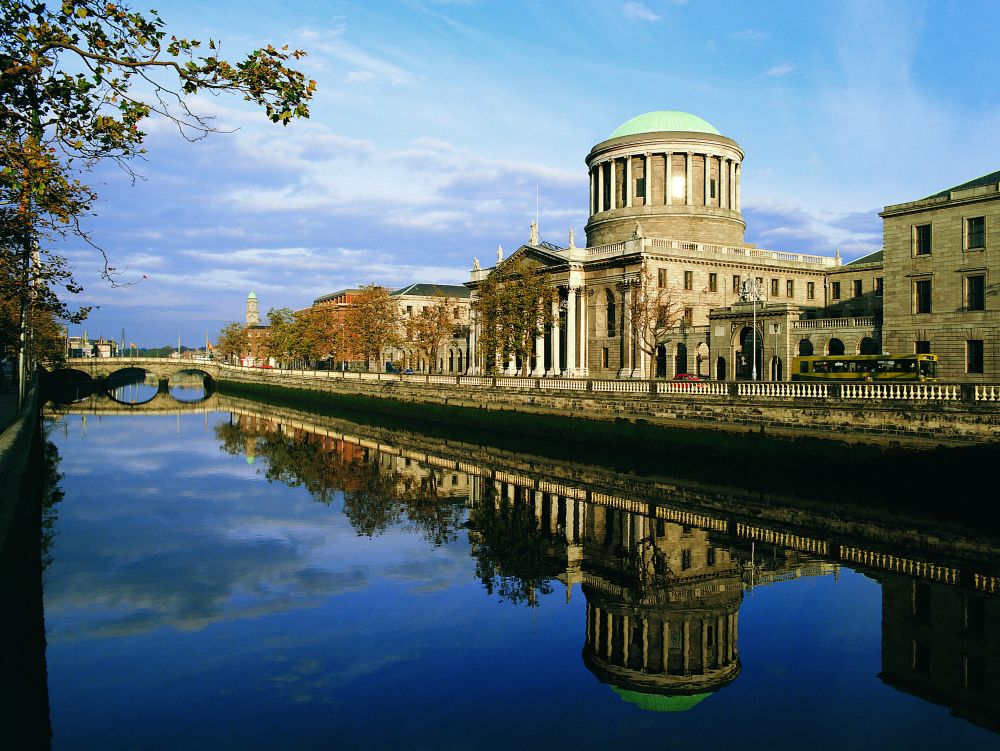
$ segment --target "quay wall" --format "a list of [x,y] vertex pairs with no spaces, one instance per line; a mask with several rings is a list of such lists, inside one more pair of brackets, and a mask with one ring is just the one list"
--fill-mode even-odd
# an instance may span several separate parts
[[218,379],[283,388],[393,400],[399,402],[613,420],[641,421],[672,427],[767,433],[778,436],[805,436],[839,441],[905,445],[914,447],[996,442],[1000,437],[1000,388],[963,385],[925,385],[887,386],[883,384],[825,385],[786,383],[599,381],[497,377],[416,376],[245,368],[219,365]]

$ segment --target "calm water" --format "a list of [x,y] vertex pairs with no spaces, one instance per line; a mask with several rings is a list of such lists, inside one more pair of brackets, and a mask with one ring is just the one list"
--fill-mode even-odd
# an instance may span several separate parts
[[135,416],[65,415],[50,422],[50,437],[61,453],[62,490],[45,587],[48,677],[54,749],[607,748],[616,743],[671,748],[1000,748],[1000,735],[986,727],[1000,714],[999,600],[969,585],[971,572],[989,572],[990,562],[942,563],[943,570],[961,570],[955,583],[897,573],[884,563],[853,570],[820,533],[771,542],[751,524],[687,512],[666,498],[635,498],[574,486],[543,472],[499,471],[478,457],[427,456],[426,447],[348,434],[341,423],[320,436],[315,426],[250,410]]

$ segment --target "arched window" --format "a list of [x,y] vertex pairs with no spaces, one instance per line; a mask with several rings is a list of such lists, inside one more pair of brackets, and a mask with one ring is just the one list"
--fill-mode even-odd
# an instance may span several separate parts
[[460,374],[464,373],[463,366],[463,353],[460,349],[458,352],[458,371]]
[[782,381],[782,362],[780,357],[774,356],[771,363],[771,381]]
[[801,339],[798,345],[798,352],[799,356],[811,356],[814,352],[814,348],[812,342],[808,339]]
[[606,289],[607,331],[607,335],[611,337],[615,336],[617,327],[616,320],[616,304],[614,292],[609,288]]
[[725,358],[720,356],[717,361],[716,370],[716,378],[721,381],[726,379],[726,362]]
[[675,365],[675,374],[686,373],[688,372],[688,366],[687,349],[685,344],[679,343],[676,348]]
[[448,372],[454,372],[455,360],[454,350],[449,350],[448,363]]
[[879,354],[879,348],[877,343],[872,337],[864,337],[859,344],[859,354],[864,355],[874,355]]
[[667,358],[665,345],[658,345],[656,349],[656,378],[666,378],[666,366]]
[[845,349],[843,342],[837,338],[833,338],[829,341],[828,348],[828,354],[832,356],[837,356],[844,355]]

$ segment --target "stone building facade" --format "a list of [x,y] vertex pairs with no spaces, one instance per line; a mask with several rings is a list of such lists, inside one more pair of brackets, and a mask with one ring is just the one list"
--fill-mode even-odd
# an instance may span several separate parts
[[[789,380],[791,360],[798,355],[912,353],[929,340],[942,359],[940,377],[951,380],[997,379],[996,285],[988,287],[988,245],[992,247],[1000,216],[1000,201],[995,201],[999,173],[920,202],[885,207],[885,250],[844,265],[840,257],[768,250],[745,242],[741,202],[742,148],[705,121],[687,113],[664,111],[634,117],[593,148],[586,159],[591,184],[586,247],[577,247],[571,232],[566,248],[539,241],[534,224],[529,241],[499,265],[527,257],[541,266],[559,291],[553,312],[557,322],[539,335],[528,371],[535,376],[620,378],[669,377],[684,373],[715,379]],[[669,291],[664,299],[677,311],[677,323],[649,347],[629,319],[634,297],[644,285]],[[925,259],[910,251],[913,226],[930,212],[936,233],[950,232]],[[934,314],[913,314],[915,278],[937,274]],[[469,374],[480,374],[486,370],[473,321]],[[476,264],[467,285],[472,292],[497,267],[482,269]],[[521,365],[510,359],[504,370],[513,376]],[[982,247],[967,248],[969,237],[982,238]],[[744,282],[756,282],[756,293],[748,297]],[[957,368],[958,354],[969,367]]]
[[881,213],[884,223],[885,282],[884,311],[885,345],[893,351],[929,351],[939,355],[939,377],[946,380],[995,381],[1000,377],[1000,318],[998,312],[1000,281],[1000,172],[995,172],[923,199],[885,207]]

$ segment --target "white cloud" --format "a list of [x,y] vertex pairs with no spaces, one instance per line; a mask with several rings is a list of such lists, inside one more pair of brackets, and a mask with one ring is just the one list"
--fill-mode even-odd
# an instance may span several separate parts
[[782,77],[787,75],[796,70],[796,66],[789,63],[783,63],[772,67],[766,71],[766,75],[770,77]]
[[655,13],[642,3],[638,2],[626,2],[623,7],[623,11],[626,19],[631,20],[639,20],[655,22],[661,20],[661,17]]
[[358,84],[366,83],[376,79],[376,76],[373,72],[366,70],[349,72],[345,78],[346,83]]

